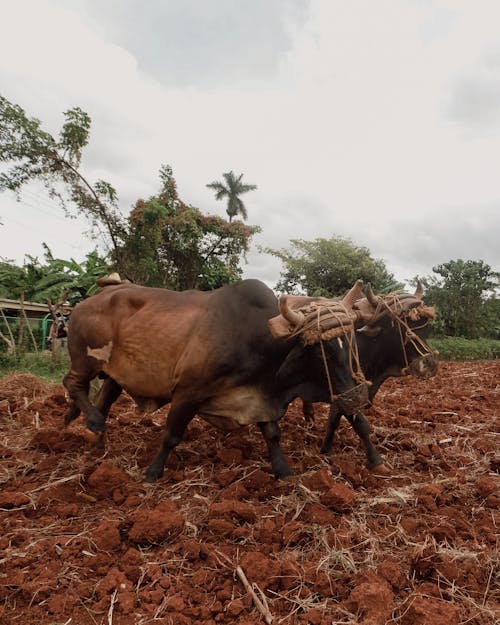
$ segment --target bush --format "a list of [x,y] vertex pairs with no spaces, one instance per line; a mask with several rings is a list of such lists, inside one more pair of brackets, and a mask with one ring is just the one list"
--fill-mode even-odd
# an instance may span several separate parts
[[468,339],[461,337],[444,337],[442,338],[434,338],[428,339],[428,343],[431,348],[439,351],[439,356],[441,360],[465,361],[474,360],[487,360],[500,358],[500,340],[483,338],[477,339]]

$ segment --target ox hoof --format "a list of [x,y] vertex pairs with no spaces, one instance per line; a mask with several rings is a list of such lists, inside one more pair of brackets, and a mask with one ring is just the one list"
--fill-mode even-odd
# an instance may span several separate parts
[[92,431],[87,428],[83,432],[83,436],[86,441],[97,447],[104,448],[104,437],[103,433],[96,433]]
[[293,471],[288,467],[285,468],[275,472],[275,475],[276,479],[283,479],[285,478],[293,475]]
[[384,463],[380,463],[371,468],[370,470],[373,475],[380,476],[382,477],[391,475],[391,472],[389,468]]
[[150,467],[146,470],[145,481],[148,483],[154,483],[160,478],[163,476],[163,470],[159,471]]
[[104,421],[100,422],[101,421],[87,421],[86,425],[88,429],[89,430],[95,434],[101,434],[105,431],[106,427]]

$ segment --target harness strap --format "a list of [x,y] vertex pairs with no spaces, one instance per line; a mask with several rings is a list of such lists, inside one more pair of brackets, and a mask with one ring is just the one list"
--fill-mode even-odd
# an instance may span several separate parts
[[324,366],[327,380],[328,384],[331,403],[334,403],[335,397],[333,387],[329,370],[328,363],[326,357],[323,341],[324,340],[320,339],[320,343],[323,361]]
[[[359,356],[357,345],[354,335],[354,327],[349,332],[345,327],[341,318],[337,312],[328,307],[329,315],[337,318],[339,324],[343,331],[343,335],[347,338],[349,349],[349,365],[351,376],[358,384],[367,384],[360,365]],[[321,336],[321,308],[317,309],[316,321],[324,367],[329,389],[331,403],[334,403],[338,396],[335,396],[324,346],[324,342]],[[346,308],[339,302],[344,309],[346,315],[349,316]],[[355,368],[353,367],[354,362]]]
[[[409,324],[400,316],[403,311],[403,307],[399,301],[398,297],[394,294],[392,298],[393,309],[385,299],[380,297],[376,308],[375,315],[379,310],[379,306],[386,309],[392,319],[397,322],[401,345],[406,369],[409,365],[406,349],[406,344],[411,343],[419,355],[423,357],[429,353],[425,343],[414,331],[414,329],[420,329],[424,327],[428,324],[428,320],[421,325],[413,329],[409,327]],[[405,330],[403,338],[403,327]]]

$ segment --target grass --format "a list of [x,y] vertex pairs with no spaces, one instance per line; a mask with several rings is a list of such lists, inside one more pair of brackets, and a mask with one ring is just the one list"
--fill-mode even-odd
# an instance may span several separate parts
[[436,337],[428,340],[428,343],[431,348],[439,351],[439,356],[441,360],[450,361],[492,360],[500,357],[500,340],[484,338],[474,339],[468,339],[461,337]]
[[[54,353],[49,350],[36,353],[23,351],[15,354],[8,354],[0,351],[0,377],[14,373],[30,373],[46,381],[59,383],[68,371],[70,363],[67,351],[60,350]],[[500,340],[483,338],[477,339],[467,339],[460,337],[435,337],[428,340],[429,346],[439,351],[439,358],[444,361],[458,361],[491,360],[500,358]]]
[[38,377],[45,381],[59,383],[69,370],[70,364],[68,353],[63,350],[53,353],[49,350],[45,351],[36,353],[24,352],[13,354],[0,353],[0,377],[10,374],[17,373],[29,373]]
[[[15,354],[8,354],[0,351],[0,377],[13,373],[30,373],[46,381],[59,383],[69,369],[69,357],[66,351],[60,350],[54,353],[49,350],[36,353],[23,351]],[[444,361],[457,361],[490,360],[500,358],[500,340],[483,338],[477,339],[467,339],[460,337],[435,337],[428,340],[429,346],[433,349],[438,350],[440,359]]]

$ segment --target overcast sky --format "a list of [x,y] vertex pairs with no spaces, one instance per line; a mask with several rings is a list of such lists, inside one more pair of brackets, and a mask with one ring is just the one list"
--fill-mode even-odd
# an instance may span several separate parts
[[[163,162],[172,165],[181,198],[208,213],[226,216],[225,207],[205,185],[230,170],[244,174],[244,182],[258,185],[258,190],[243,196],[251,224],[261,225],[262,233],[255,237],[244,276],[261,278],[273,287],[280,275],[280,263],[271,256],[257,253],[257,245],[286,249],[291,239],[342,236],[368,248],[400,281],[431,274],[433,265],[456,258],[483,260],[500,271],[500,2],[496,0],[20,0],[0,0],[0,93],[43,121],[43,127],[56,135],[63,121],[62,111],[78,105],[90,114],[93,124],[90,142],[81,167],[88,180],[107,179],[117,189],[125,215],[138,198],[147,198],[159,190],[158,170]],[[80,260],[96,245],[83,235],[87,224],[66,219],[59,207],[37,188],[29,188],[18,204],[8,192],[0,194],[0,256],[21,263],[25,254],[43,257],[42,241],[59,257]]]

